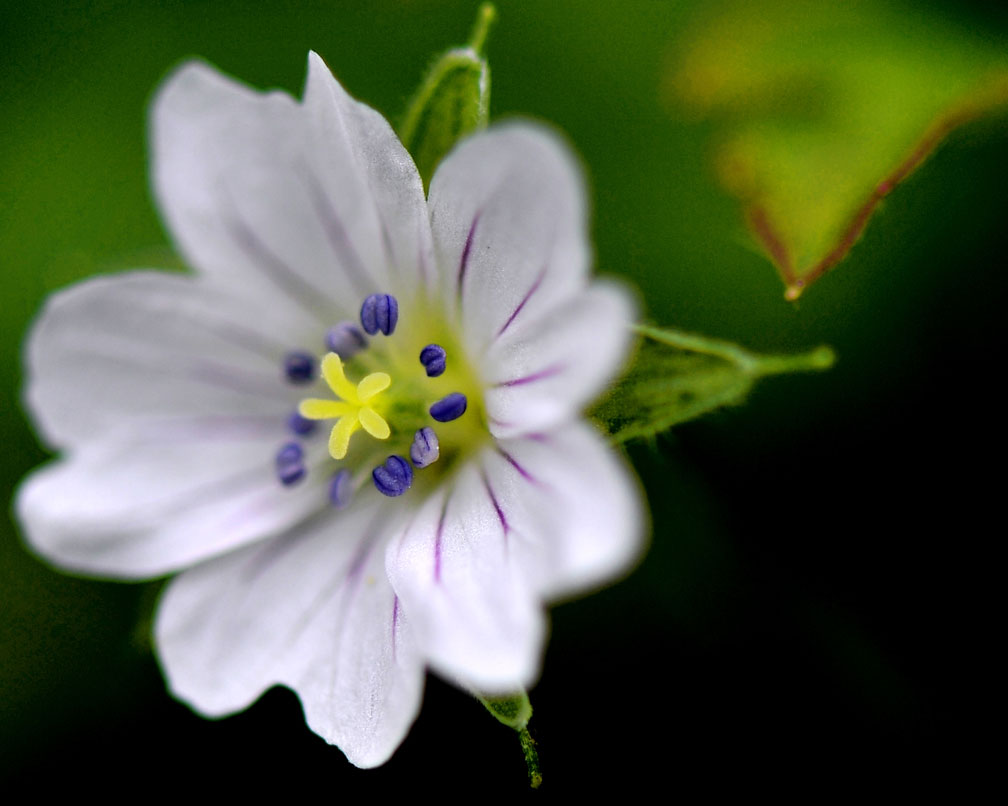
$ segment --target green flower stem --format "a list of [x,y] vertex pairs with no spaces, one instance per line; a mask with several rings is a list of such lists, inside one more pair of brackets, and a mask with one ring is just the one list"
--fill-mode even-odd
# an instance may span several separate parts
[[647,325],[634,325],[632,329],[644,337],[677,349],[730,360],[742,371],[756,378],[795,372],[821,371],[831,368],[836,358],[834,351],[828,346],[822,345],[808,352],[794,355],[760,355],[752,353],[735,344],[695,334],[658,328]]
[[539,763],[538,754],[533,740],[527,728],[523,728],[518,731],[520,741],[528,770],[530,787],[536,790],[541,785],[542,779]]
[[517,732],[527,767],[531,788],[538,788],[542,781],[538,755],[534,741],[527,728],[528,722],[532,715],[532,708],[527,693],[522,690],[510,696],[485,697],[477,693],[476,697],[497,720]]

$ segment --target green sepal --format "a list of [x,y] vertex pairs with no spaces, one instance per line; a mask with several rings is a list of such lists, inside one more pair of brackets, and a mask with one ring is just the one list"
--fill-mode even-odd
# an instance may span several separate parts
[[809,352],[795,355],[758,355],[731,343],[668,329],[639,325],[634,328],[642,337],[630,369],[592,408],[588,415],[616,442],[652,437],[678,424],[691,420],[720,407],[741,403],[758,379],[771,375],[824,370],[832,366],[836,357],[830,348],[822,346]]
[[482,51],[489,28],[497,15],[493,4],[486,3],[481,6],[468,46],[447,50],[434,63],[409,104],[399,131],[401,141],[413,157],[426,191],[437,165],[459,140],[487,125],[489,111],[490,77],[489,65]]
[[498,721],[514,730],[518,733],[529,776],[530,788],[537,788],[541,785],[542,779],[535,742],[528,730],[527,726],[532,714],[532,708],[528,695],[523,689],[511,695],[487,697],[477,693],[475,696]]
[[509,696],[485,697],[477,694],[478,698],[491,714],[503,724],[514,729],[519,730],[526,727],[532,714],[532,709],[527,692],[521,691]]

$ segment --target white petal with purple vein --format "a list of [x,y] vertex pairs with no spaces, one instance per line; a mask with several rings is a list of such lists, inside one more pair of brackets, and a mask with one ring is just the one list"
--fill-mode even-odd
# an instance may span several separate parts
[[280,92],[259,94],[200,63],[187,63],[165,82],[153,105],[154,177],[160,207],[176,240],[194,268],[235,285],[250,288],[257,297],[285,314],[291,335],[355,316],[363,295],[383,289],[392,280],[388,272],[401,270],[403,281],[415,281],[421,257],[430,250],[420,182],[408,156],[381,115],[348,97],[315,54],[310,55],[305,105]]
[[505,693],[532,682],[538,674],[546,621],[539,602],[508,544],[508,538],[485,488],[478,468],[471,464],[462,469],[450,487],[429,497],[401,536],[389,545],[386,562],[389,578],[411,620],[417,640],[430,664],[442,673],[485,693]]
[[271,541],[236,552],[183,573],[169,584],[159,609],[155,632],[160,658],[173,692],[205,715],[217,716],[245,708],[273,684],[287,684],[299,694],[310,727],[329,742],[337,744],[354,764],[368,768],[385,762],[402,740],[419,711],[424,671],[409,625],[384,574],[383,536],[388,525],[380,506],[360,506],[336,516],[330,511]]
[[499,335],[538,317],[585,285],[588,265],[585,194],[578,167],[556,135],[543,127],[524,123],[499,125],[461,143],[438,167],[430,186],[431,221],[444,299],[460,299],[466,342],[476,356]]
[[506,334],[495,342],[484,358],[485,402],[495,436],[504,437],[546,429],[576,417],[614,375],[627,353],[632,335],[633,307],[628,294],[621,287],[595,282],[590,288],[574,296],[538,319]]
[[281,381],[284,350],[294,347],[275,338],[269,310],[260,310],[232,292],[224,293],[202,279],[164,273],[139,272],[92,279],[52,296],[33,326],[27,348],[27,401],[43,437],[51,447],[66,448],[93,441],[117,429],[173,415],[257,415],[281,418],[295,405],[295,394]]
[[145,578],[169,573],[288,528],[318,509],[320,501],[325,501],[327,478],[315,473],[292,489],[278,484],[273,461],[277,446],[273,433],[251,438],[233,423],[226,427],[238,430],[230,435],[214,422],[206,432],[198,421],[180,421],[151,424],[148,431],[78,447],[67,459],[52,462],[29,475],[18,492],[16,507],[30,545],[57,565],[90,574],[130,578]]
[[546,435],[500,440],[497,451],[484,453],[482,462],[488,491],[508,532],[511,549],[523,575],[543,599],[550,600],[580,592],[609,581],[629,568],[642,554],[645,519],[641,492],[625,465],[590,426],[576,422]]
[[314,159],[313,204],[325,222],[327,240],[352,288],[362,287],[352,278],[364,271],[373,281],[355,302],[358,306],[368,292],[389,292],[404,295],[433,279],[432,243],[423,186],[413,161],[387,122],[378,112],[350,97],[317,54],[311,52],[304,104],[308,122],[309,150]]

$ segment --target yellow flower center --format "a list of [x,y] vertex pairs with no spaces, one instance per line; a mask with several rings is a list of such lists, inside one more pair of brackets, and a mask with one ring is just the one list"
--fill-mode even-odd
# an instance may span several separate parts
[[346,456],[351,435],[361,428],[376,439],[385,440],[390,436],[390,427],[378,410],[380,404],[377,399],[391,384],[391,378],[386,372],[375,372],[368,375],[355,386],[346,378],[341,360],[336,353],[330,352],[321,361],[321,371],[323,378],[336,396],[337,400],[327,400],[315,398],[306,399],[300,403],[298,410],[303,417],[312,420],[336,419],[329,438],[329,453],[335,459],[340,460]]

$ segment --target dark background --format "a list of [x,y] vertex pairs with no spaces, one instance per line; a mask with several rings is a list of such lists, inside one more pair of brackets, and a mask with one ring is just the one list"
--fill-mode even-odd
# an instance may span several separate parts
[[[997,548],[1003,540],[1002,394],[994,392],[1004,373],[1007,137],[1003,116],[959,130],[884,206],[846,263],[790,305],[771,265],[748,244],[735,204],[716,187],[708,167],[710,129],[679,117],[662,92],[682,28],[699,4],[557,2],[503,3],[488,46],[493,73],[492,115],[545,118],[566,132],[591,177],[597,266],[637,285],[654,322],[733,340],[760,351],[798,351],[827,342],[840,356],[833,372],[766,381],[743,407],[717,413],[629,451],[650,495],[653,524],[651,552],[627,580],[596,595],[554,608],[544,675],[532,694],[546,793],[658,786],[668,796],[729,787],[768,792],[811,783],[821,792],[882,774],[901,788],[949,779],[968,787],[987,771],[995,750],[983,732],[994,724],[994,677],[986,650],[1004,637],[992,614]],[[301,92],[308,48],[318,50],[350,92],[396,120],[433,54],[466,39],[477,5],[469,2],[131,3],[111,2],[39,3],[0,10],[0,389],[0,489],[9,497],[25,473],[45,459],[20,408],[20,349],[25,328],[49,292],[96,272],[171,263],[170,247],[148,193],[145,117],[149,97],[168,69],[195,54],[253,85]],[[274,689],[246,713],[217,722],[201,720],[166,694],[146,638],[158,586],[78,580],[51,570],[24,549],[13,521],[0,522],[0,771],[40,794],[62,788],[137,799],[166,788],[240,796],[282,785],[289,796],[438,792],[466,795],[525,791],[518,740],[466,695],[430,677],[422,715],[391,763],[376,771],[359,771],[305,728],[294,694]],[[1003,39],[1008,20],[995,4],[903,4],[906,15],[929,13]]]

